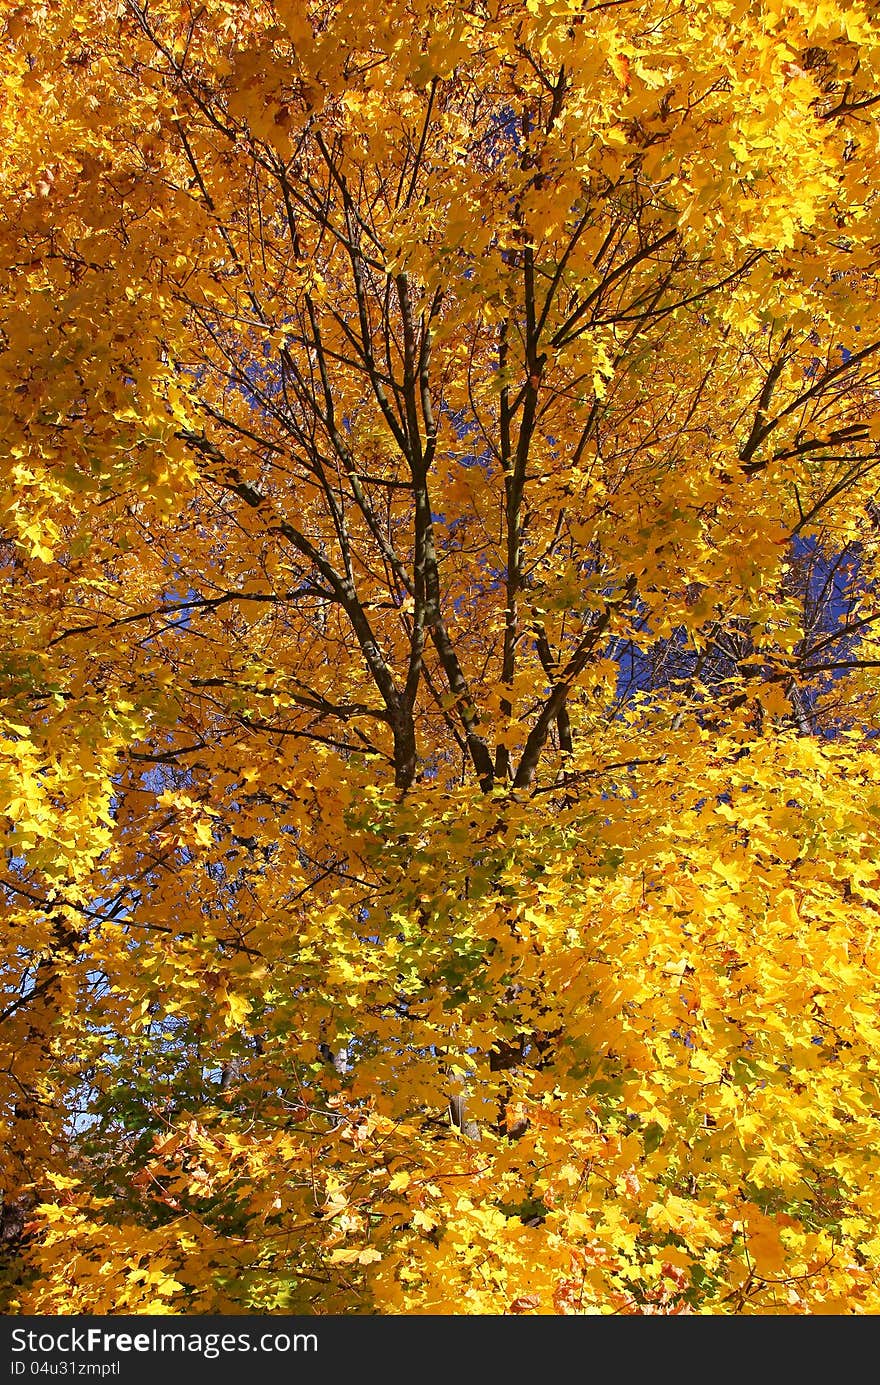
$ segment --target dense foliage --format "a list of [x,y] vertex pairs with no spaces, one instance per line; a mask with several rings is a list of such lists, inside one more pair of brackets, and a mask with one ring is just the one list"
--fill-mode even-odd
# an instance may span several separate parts
[[343,0],[68,0],[3,6],[0,375],[4,616],[0,652],[0,809],[4,948],[0,973],[0,1291],[6,1312],[777,1313],[880,1312],[880,988],[877,727],[880,410],[877,194],[880,26],[871,6],[849,0],[388,0],[375,7]]

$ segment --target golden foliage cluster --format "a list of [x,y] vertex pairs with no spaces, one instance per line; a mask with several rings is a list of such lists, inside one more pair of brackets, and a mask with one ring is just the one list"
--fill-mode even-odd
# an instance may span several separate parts
[[4,7],[0,167],[0,551],[5,597],[0,649],[0,820],[4,844],[0,986],[0,1297],[11,1313],[872,1313],[880,1311],[880,984],[877,733],[880,411],[877,194],[880,26],[861,0],[469,0],[266,0],[71,0]]

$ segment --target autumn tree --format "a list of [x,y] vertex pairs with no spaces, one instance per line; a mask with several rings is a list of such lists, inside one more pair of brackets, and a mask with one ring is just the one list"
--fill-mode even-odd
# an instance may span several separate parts
[[0,979],[0,1216],[7,1312],[771,1313],[878,1312],[878,818],[876,758],[880,397],[876,175],[880,32],[867,4],[830,0],[400,3],[83,0],[82,5],[5,5],[0,400],[4,424],[2,726],[4,962]]

